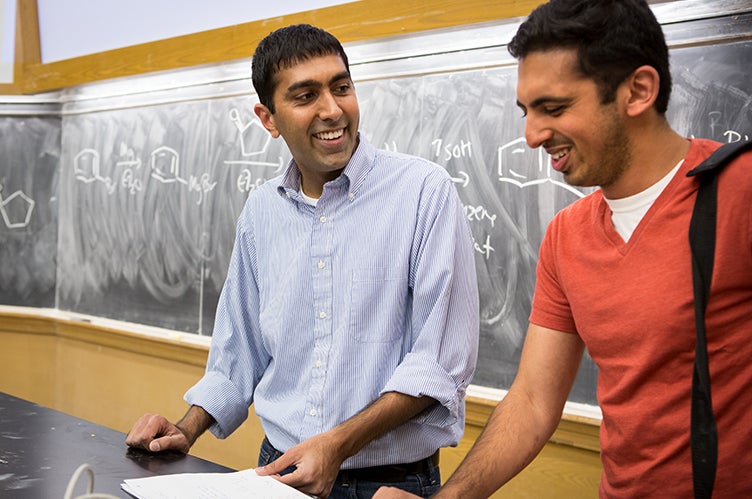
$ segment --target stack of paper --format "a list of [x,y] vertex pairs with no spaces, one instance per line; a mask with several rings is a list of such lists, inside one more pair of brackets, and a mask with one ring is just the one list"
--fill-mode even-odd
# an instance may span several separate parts
[[270,499],[309,499],[309,496],[268,476],[258,476],[253,468],[241,471],[226,473],[192,473],[165,475],[134,479],[126,479],[121,485],[122,489],[129,494],[139,499],[235,499],[241,497],[245,498]]

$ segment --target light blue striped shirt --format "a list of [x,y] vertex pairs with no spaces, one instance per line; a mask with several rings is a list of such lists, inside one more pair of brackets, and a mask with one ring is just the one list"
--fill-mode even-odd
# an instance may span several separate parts
[[479,324],[478,294],[471,234],[456,190],[446,170],[424,159],[376,149],[361,135],[358,148],[340,177],[327,183],[315,208],[300,197],[299,171],[293,160],[283,175],[267,182],[251,193],[237,223],[236,238],[227,278],[220,296],[206,374],[185,396],[185,401],[202,407],[217,420],[209,430],[222,439],[231,433],[245,420],[252,403],[272,446],[283,451],[348,419],[387,391],[435,398],[440,404],[372,442],[342,464],[344,469],[416,461],[432,454],[439,447],[456,445],[463,434],[465,417],[464,396],[476,365]]

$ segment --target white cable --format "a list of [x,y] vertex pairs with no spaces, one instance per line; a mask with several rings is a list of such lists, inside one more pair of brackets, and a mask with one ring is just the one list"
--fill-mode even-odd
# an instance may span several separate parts
[[[79,466],[74,472],[69,481],[64,497],[64,499],[121,499],[115,496],[109,494],[97,493],[93,493],[94,479],[94,473],[92,469],[88,464],[84,463]],[[89,478],[88,487],[86,492],[84,495],[74,496],[72,495],[82,473],[88,472]]]

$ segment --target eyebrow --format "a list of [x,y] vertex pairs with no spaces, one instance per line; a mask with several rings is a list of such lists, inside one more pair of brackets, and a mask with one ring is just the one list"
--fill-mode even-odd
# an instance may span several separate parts
[[[294,83],[287,88],[287,92],[290,93],[302,88],[317,87],[321,87],[320,83],[316,80],[310,79],[302,80]],[[345,70],[341,72],[334,75],[329,81],[330,85],[336,82],[344,79],[351,80],[351,76],[349,72]]]
[[[535,109],[547,104],[566,104],[572,101],[572,97],[563,97],[543,96],[534,100],[530,105],[530,109]],[[517,106],[524,110],[528,109],[527,107],[518,100],[516,102]]]

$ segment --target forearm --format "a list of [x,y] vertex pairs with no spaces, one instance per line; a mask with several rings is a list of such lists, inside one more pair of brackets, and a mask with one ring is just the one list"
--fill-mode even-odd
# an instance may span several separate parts
[[198,438],[202,434],[214,423],[214,418],[200,406],[192,405],[183,417],[175,425],[185,436],[190,446],[192,446]]
[[387,392],[351,418],[327,432],[329,437],[333,439],[340,452],[343,461],[358,452],[371,441],[399,426],[419,414],[427,408],[436,403],[435,399],[428,397],[414,397],[396,392]]
[[557,426],[581,359],[584,345],[577,335],[556,331],[531,324],[528,330],[517,375],[509,391],[493,412],[484,430],[463,462],[436,497],[441,498],[486,498],[527,466],[543,447]]
[[541,450],[556,427],[557,418],[549,417],[542,419],[529,412],[529,405],[520,403],[511,392],[497,407],[492,414],[485,428],[460,466],[438,493],[434,497],[438,499],[460,498],[468,499],[489,497],[496,490],[512,478],[529,464]]

